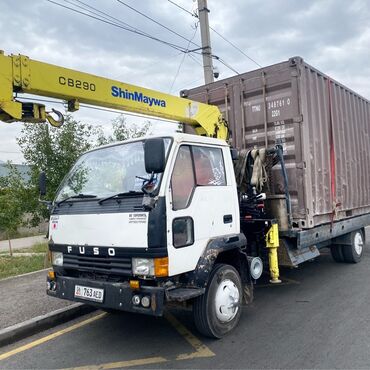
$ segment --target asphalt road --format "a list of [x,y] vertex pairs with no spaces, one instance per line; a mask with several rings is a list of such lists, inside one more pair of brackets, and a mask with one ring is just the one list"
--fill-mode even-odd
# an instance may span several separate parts
[[0,369],[57,368],[84,367],[88,369],[139,368],[205,368],[209,369],[242,368],[370,368],[370,249],[368,245],[361,263],[356,265],[338,264],[332,261],[330,255],[322,255],[313,262],[304,264],[298,269],[281,271],[286,283],[278,286],[260,285],[255,292],[255,302],[250,306],[244,308],[241,322],[235,331],[221,340],[215,341],[199,336],[193,324],[190,311],[173,311],[163,319],[129,314],[114,315],[98,312],[50,330],[0,350]]
[[40,315],[45,314],[72,304],[72,302],[62,300],[46,295],[46,279],[47,271],[43,270],[39,272],[30,273],[19,276],[6,279],[0,281],[0,330],[12,325],[17,324]]

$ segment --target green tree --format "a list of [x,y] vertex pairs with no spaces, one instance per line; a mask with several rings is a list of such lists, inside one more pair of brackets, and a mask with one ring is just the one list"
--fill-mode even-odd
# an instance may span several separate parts
[[125,119],[124,115],[120,115],[116,119],[112,121],[113,129],[113,134],[108,136],[104,135],[102,128],[96,128],[91,125],[74,120],[71,115],[66,115],[64,125],[60,128],[54,128],[44,124],[25,124],[22,130],[20,138],[17,140],[27,164],[31,166],[31,178],[27,193],[23,195],[27,204],[26,212],[33,214],[29,224],[35,226],[43,219],[48,218],[48,212],[45,206],[38,202],[38,176],[41,171],[46,172],[47,182],[47,192],[46,199],[54,199],[59,185],[64,177],[80,155],[84,152],[96,146],[126,139],[140,137],[148,133],[150,126],[149,120],[141,127],[134,124],[128,124]]
[[28,206],[27,199],[28,198],[27,191],[27,186],[19,172],[14,165],[8,162],[7,167],[9,171],[8,175],[0,178],[0,230],[5,231],[9,245],[9,252],[12,257],[11,235],[17,232],[18,227],[23,223],[23,216]]
[[46,172],[47,182],[47,192],[46,199],[53,199],[56,193],[57,188],[64,177],[76,160],[82,153],[94,147],[98,133],[98,130],[91,125],[74,120],[71,115],[66,115],[64,125],[60,128],[54,128],[45,124],[25,124],[22,130],[20,138],[17,140],[27,164],[31,166],[31,178],[28,191],[29,203],[29,211],[32,215],[32,224],[35,225],[48,216],[46,208],[38,202],[38,176],[41,171]]
[[127,122],[125,116],[122,114],[115,118],[112,122],[113,130],[113,134],[108,136],[104,135],[103,131],[100,132],[97,142],[98,145],[102,145],[107,144],[114,142],[121,141],[133,138],[138,138],[150,133],[151,123],[150,121],[147,121],[141,126]]

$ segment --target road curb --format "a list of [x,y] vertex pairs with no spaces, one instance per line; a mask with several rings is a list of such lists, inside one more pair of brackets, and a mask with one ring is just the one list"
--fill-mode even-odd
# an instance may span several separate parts
[[35,334],[78,317],[82,315],[90,313],[97,309],[94,307],[78,303],[51,312],[14,325],[1,330],[0,331],[0,347],[11,344],[19,340]]
[[41,272],[45,272],[50,270],[53,268],[49,267],[44,269],[33,271],[26,273],[18,275],[11,276],[1,279],[0,280],[0,284],[5,281],[7,281],[13,279],[20,278],[31,275],[36,274]]

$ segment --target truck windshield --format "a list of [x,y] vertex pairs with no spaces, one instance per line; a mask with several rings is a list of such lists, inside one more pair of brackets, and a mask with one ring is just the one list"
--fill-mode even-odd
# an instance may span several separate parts
[[[99,199],[120,193],[135,193],[140,192],[143,185],[150,176],[145,170],[144,157],[144,140],[125,144],[121,144],[92,151],[85,154],[80,157],[62,183],[55,199],[55,202],[60,202],[67,198],[69,198],[79,201],[90,198]],[[157,174],[154,180],[154,185],[151,189],[152,192],[159,186],[161,174]],[[167,155],[171,142],[171,138],[164,138],[166,154]],[[83,193],[84,197],[77,197]]]

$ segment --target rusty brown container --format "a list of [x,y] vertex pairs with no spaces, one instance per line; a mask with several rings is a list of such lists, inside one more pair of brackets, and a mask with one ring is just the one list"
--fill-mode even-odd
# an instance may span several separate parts
[[[237,148],[272,147],[276,144],[283,145],[289,184],[289,192],[292,203],[293,228],[306,229],[322,224],[370,212],[370,102],[306,63],[298,56],[287,61],[182,92],[182,96],[198,101],[216,105],[220,108],[229,124],[231,132],[231,144]],[[280,169],[275,165],[271,175],[271,195],[284,194],[284,187]]]

